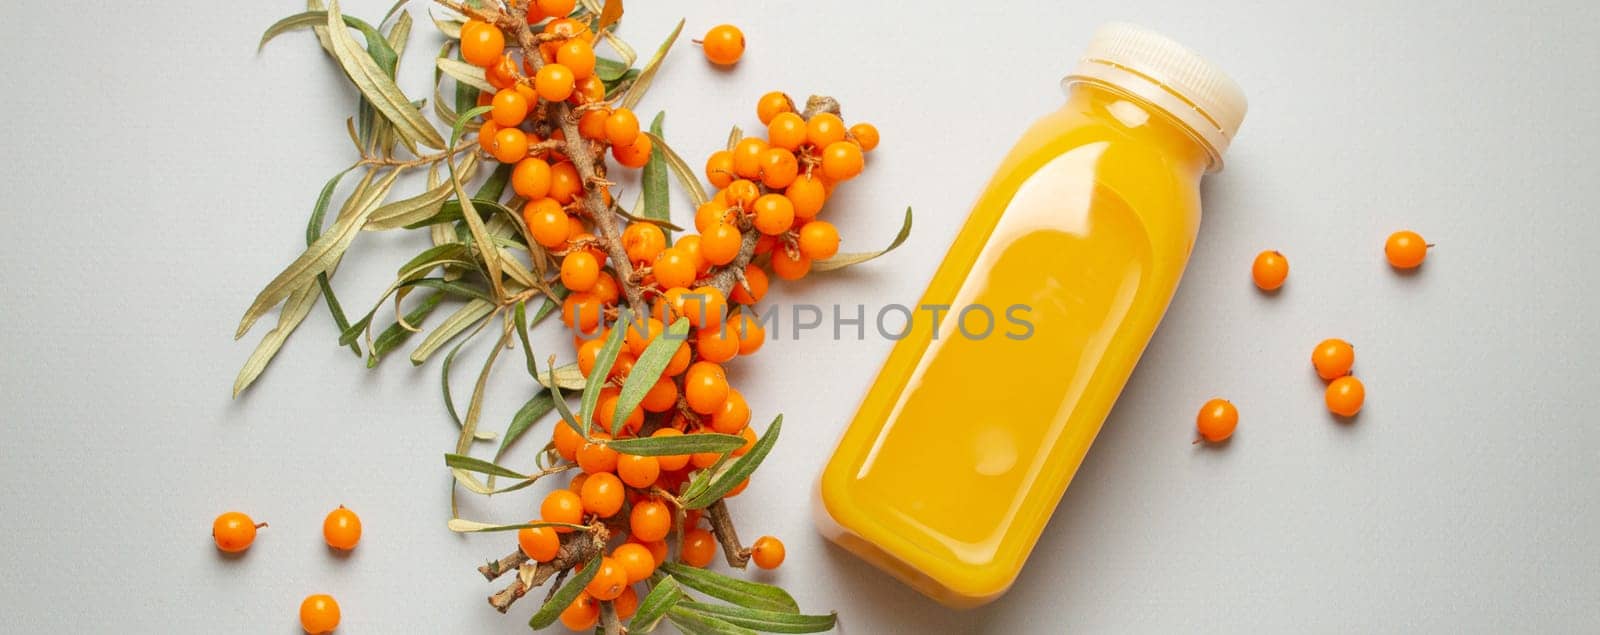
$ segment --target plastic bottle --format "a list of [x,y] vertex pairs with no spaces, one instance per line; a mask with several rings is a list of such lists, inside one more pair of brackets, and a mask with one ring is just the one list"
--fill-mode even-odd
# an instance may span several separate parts
[[824,535],[939,601],[960,608],[997,599],[1010,586],[1076,471],[1173,297],[1196,238],[1201,216],[1198,186],[1203,173],[1221,169],[1222,157],[1246,112],[1246,100],[1236,84],[1209,63],[1170,39],[1136,26],[1114,24],[1099,28],[1079,65],[1063,82],[1068,98],[1063,108],[1035,123],[1003,161],[961,229],[820,478],[817,517]]

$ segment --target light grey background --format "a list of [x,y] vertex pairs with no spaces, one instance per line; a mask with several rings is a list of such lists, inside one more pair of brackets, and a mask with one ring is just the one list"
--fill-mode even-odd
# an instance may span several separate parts
[[[837,95],[850,119],[876,122],[884,140],[864,177],[841,188],[828,211],[850,250],[874,248],[891,236],[907,203],[917,207],[916,231],[899,253],[857,270],[776,288],[772,300],[871,304],[916,299],[989,172],[1027,123],[1060,103],[1058,83],[1097,23],[1122,18],[1162,30],[1208,55],[1245,86],[1252,107],[1224,172],[1206,180],[1206,218],[1184,287],[1013,591],[988,607],[963,613],[942,609],[824,542],[811,530],[811,482],[890,344],[883,341],[777,341],[733,372],[760,418],[786,414],[786,438],[734,508],[744,536],[783,535],[791,560],[773,575],[811,611],[838,609],[845,632],[1410,631],[1593,631],[1600,628],[1600,444],[1596,309],[1600,191],[1596,162],[1600,10],[1585,2],[961,2],[806,2],[630,2],[623,35],[647,51],[684,15],[690,37],[724,20],[743,26],[751,44],[736,71],[713,71],[689,44],[671,55],[641,113],[668,109],[668,139],[696,164],[721,143],[730,124],[754,125],[754,99],[770,89]],[[261,30],[301,5],[284,0],[264,3],[7,3],[0,10],[4,219],[0,392],[7,401],[0,441],[0,611],[14,632],[296,632],[295,609],[308,592],[332,592],[344,606],[344,633],[523,632],[532,601],[497,615],[473,566],[510,550],[509,536],[458,536],[445,531],[449,481],[439,458],[456,436],[439,400],[437,362],[416,370],[397,358],[371,373],[331,341],[335,331],[320,305],[248,397],[228,400],[230,382],[267,323],[238,343],[228,337],[253,294],[297,253],[316,188],[353,158],[342,127],[355,96],[303,32],[254,51]],[[1370,397],[1355,424],[1332,422],[1306,359],[1314,342],[1333,335],[1355,342]],[[363,235],[335,282],[351,310],[370,302],[422,236]],[[272,523],[245,558],[221,558],[208,541],[210,519],[232,508]],[[1191,447],[1193,412],[1214,394],[1239,404],[1240,432],[1225,449]],[[1398,276],[1381,261],[1383,237],[1408,226],[1439,245],[1417,276]],[[352,557],[333,557],[320,543],[320,517],[341,502],[361,513],[367,533]],[[1266,247],[1286,252],[1293,271],[1283,293],[1266,298],[1248,283],[1249,259]],[[410,94],[425,96],[436,36],[422,19],[401,71]],[[464,503],[465,517],[510,522],[529,517],[535,491]],[[527,391],[511,363],[500,376],[484,425],[500,427]],[[376,18],[389,0],[350,0],[349,13]]]

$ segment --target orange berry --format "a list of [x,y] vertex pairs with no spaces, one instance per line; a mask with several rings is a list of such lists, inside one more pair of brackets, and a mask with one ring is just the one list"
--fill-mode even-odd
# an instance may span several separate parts
[[812,263],[811,259],[802,254],[791,255],[787,249],[777,249],[772,252],[771,263],[774,274],[782,280],[797,280],[803,278],[809,271]]
[[[550,17],[563,18],[571,13],[574,9],[576,5],[576,0],[534,0],[533,4],[537,7],[538,11],[544,16]],[[534,8],[530,5],[530,9]]]
[[[584,511],[582,500],[579,494],[566,489],[552,490],[543,500],[540,509],[540,516],[544,521],[576,524],[582,524]],[[554,528],[557,533],[565,533],[573,531],[569,528],[558,528]]]
[[665,249],[658,255],[652,268],[657,281],[663,288],[686,287],[692,285],[696,278],[697,274],[695,263],[683,250],[674,247]]
[[591,293],[573,292],[563,302],[563,322],[570,328],[583,333],[594,333],[599,324],[604,307],[600,299]]
[[661,377],[644,396],[640,403],[640,407],[645,411],[655,413],[666,412],[672,409],[676,404],[678,393],[676,385],[669,377]]
[[805,120],[793,112],[784,112],[776,115],[767,123],[768,141],[772,146],[797,152],[807,139],[807,124]]
[[486,80],[497,90],[514,88],[517,77],[517,68],[516,63],[510,54],[503,53],[497,62],[485,69]]
[[579,118],[578,127],[580,136],[586,139],[601,140],[605,138],[605,123],[611,112],[604,108],[599,108],[585,111]]
[[726,203],[714,199],[708,201],[697,208],[695,220],[696,230],[704,234],[717,223],[733,223],[734,215]]
[[622,481],[612,472],[594,472],[582,484],[581,503],[584,511],[606,518],[615,515],[621,508],[624,502],[625,490]]
[[757,566],[763,569],[774,569],[781,565],[786,555],[785,545],[778,538],[771,536],[762,536],[755,541],[751,548],[751,557]]
[[606,138],[614,145],[628,145],[633,143],[640,133],[640,127],[639,122],[634,113],[626,108],[619,108],[609,115],[605,122]]
[[642,489],[648,488],[655,484],[660,474],[659,462],[654,456],[620,455],[618,465],[618,475],[622,481],[631,487]]
[[237,553],[248,549],[253,542],[257,532],[258,527],[265,527],[264,523],[258,525],[246,514],[230,511],[219,515],[213,522],[213,537],[218,549],[228,553]]
[[626,587],[622,594],[612,601],[614,610],[620,620],[627,620],[635,614],[639,606],[639,599],[633,586]]
[[560,614],[560,620],[564,626],[573,631],[589,631],[594,629],[599,620],[600,608],[598,602],[586,591],[581,593]]
[[754,224],[755,228],[763,234],[772,235],[778,235],[787,232],[793,224],[795,216],[793,204],[783,195],[775,194],[764,194],[755,201],[753,212],[755,213]]
[[1199,411],[1196,419],[1198,432],[1202,439],[1209,442],[1220,442],[1232,436],[1238,421],[1238,411],[1232,403],[1224,399],[1214,398],[1206,402]]
[[558,49],[565,40],[580,39],[593,43],[594,35],[585,22],[566,17],[551,16],[558,17],[545,25],[543,33],[557,37],[539,44],[541,56],[547,63],[555,63],[555,56]]
[[490,151],[493,156],[502,163],[516,163],[527,157],[529,142],[525,133],[517,128],[499,128],[495,133]]
[[340,621],[340,609],[338,604],[331,596],[323,594],[316,594],[306,597],[299,608],[299,616],[302,627],[305,632],[314,635],[334,632]]
[[519,546],[524,555],[538,562],[548,562],[556,556],[560,547],[560,539],[554,528],[548,527],[521,528],[518,532]]
[[570,491],[579,494],[581,499],[582,488],[589,476],[588,474],[580,472],[571,479],[567,488]]
[[730,388],[721,408],[711,414],[711,426],[715,432],[726,434],[735,434],[747,427],[751,417],[751,411],[746,401],[738,390]]
[[739,339],[739,354],[744,355],[752,354],[760,349],[764,342],[765,336],[764,328],[757,319],[741,311],[735,320],[733,329]]
[[570,290],[579,292],[591,290],[597,282],[600,271],[598,262],[593,255],[585,251],[579,251],[568,254],[563,258],[560,273],[561,282]]
[[[645,500],[635,505],[630,513],[629,524],[631,536],[645,542],[651,542],[664,539],[670,531],[672,520],[672,513],[665,503],[654,500]],[[664,428],[661,430],[671,430],[671,428]],[[688,457],[683,457],[686,462]]]
[[744,445],[732,451],[731,454],[736,457],[745,455],[754,445],[757,440],[757,436],[753,428],[747,425],[738,434],[746,440]]
[[362,531],[361,522],[357,514],[341,505],[326,516],[324,520],[323,531],[325,542],[331,547],[343,550],[351,550],[358,544]]
[[569,204],[583,189],[582,182],[573,163],[562,161],[551,166],[551,183],[548,196],[563,205]]
[[768,235],[758,235],[758,239],[755,246],[754,253],[757,255],[771,254],[777,246],[782,245],[777,237]]
[[1325,402],[1330,412],[1343,417],[1353,417],[1360,411],[1364,403],[1365,394],[1363,382],[1351,375],[1346,375],[1333,380],[1328,386],[1325,393]]
[[525,119],[531,106],[521,93],[511,89],[505,89],[495,93],[492,99],[491,117],[500,127],[512,127],[520,125]]
[[627,329],[624,334],[624,340],[628,351],[635,355],[642,355],[645,349],[658,337],[664,332],[663,322],[654,318],[636,318],[627,325]]
[[761,179],[763,184],[772,189],[780,189],[788,187],[798,176],[799,165],[793,153],[787,149],[771,147],[764,152],[761,158]]
[[536,91],[541,98],[554,102],[565,101],[575,91],[576,79],[572,70],[560,64],[553,63],[547,64],[538,71],[535,77],[534,86]]
[[460,46],[462,59],[473,65],[486,68],[498,62],[505,48],[504,34],[498,27],[478,20],[468,20],[460,30],[461,37]]
[[849,128],[849,137],[855,140],[864,152],[869,152],[876,148],[879,142],[879,133],[875,126],[871,124],[862,122],[854,125]]
[[765,94],[758,100],[757,107],[758,118],[763,125],[767,125],[778,115],[784,113],[792,113],[795,107],[793,101],[786,93],[779,91],[774,91]]
[[587,377],[592,371],[597,361],[600,349],[604,346],[604,337],[597,337],[588,339],[578,346],[578,365],[580,372]]
[[589,78],[593,73],[595,67],[596,59],[592,46],[587,41],[580,39],[571,39],[562,44],[556,51],[556,62],[570,70],[576,80],[583,80]]
[[720,327],[702,330],[698,333],[696,343],[696,350],[702,360],[717,363],[721,363],[731,360],[738,354],[739,344],[737,337],[730,328]]
[[609,601],[619,596],[628,585],[627,572],[615,558],[607,556],[602,558],[599,568],[595,576],[585,587],[585,592],[596,600]]
[[722,24],[714,27],[708,31],[701,41],[706,58],[714,64],[723,65],[731,65],[737,62],[744,52],[745,44],[744,36],[738,28],[727,24]]
[[760,188],[753,182],[747,179],[741,179],[733,182],[725,189],[727,206],[735,206],[748,211],[761,194]]
[[478,130],[478,142],[481,149],[485,152],[492,154],[495,146],[495,137],[500,127],[491,120],[482,122]]
[[1385,254],[1392,267],[1399,269],[1411,269],[1420,266],[1423,262],[1430,245],[1416,232],[1408,230],[1402,230],[1389,235],[1385,245]]
[[[607,390],[597,403],[596,420],[604,429],[609,430],[614,427],[614,420],[617,403],[620,397],[617,390]],[[628,415],[623,427],[628,430],[637,430],[643,422],[643,411],[636,407]],[[619,354],[617,364],[623,364],[624,354]],[[629,371],[633,362],[632,356],[627,356]],[[620,373],[618,377],[625,377],[627,373]],[[619,456],[619,466],[621,460]]]
[[685,532],[680,550],[680,560],[690,566],[703,568],[709,565],[715,554],[716,543],[714,538],[710,532],[702,528],[695,527]]
[[626,167],[638,169],[648,164],[653,148],[653,142],[650,138],[641,135],[628,145],[612,145],[612,156],[620,164]]
[[785,196],[789,198],[794,207],[796,217],[803,219],[813,218],[819,213],[827,198],[827,189],[822,180],[818,176],[810,174],[800,174],[788,187],[785,191]]
[[755,264],[747,264],[744,271],[745,279],[744,283],[734,283],[730,297],[736,303],[748,305],[752,305],[760,301],[764,296],[769,286],[769,279],[765,271]]
[[1322,341],[1314,348],[1311,358],[1314,367],[1319,376],[1325,380],[1332,380],[1349,374],[1354,362],[1354,351],[1352,346],[1342,339],[1330,338]]
[[604,441],[610,440],[611,436],[603,432],[591,433],[591,440],[581,445],[577,453],[577,459],[580,467],[584,472],[592,474],[615,471],[619,454],[605,445]]
[[859,175],[864,166],[864,158],[861,148],[852,142],[838,141],[825,146],[822,161],[823,174],[829,179],[836,181],[844,181]]
[[[657,457],[660,468],[664,471],[675,471],[684,468],[688,463],[690,457],[687,455],[668,455]],[[663,427],[652,433],[651,437],[676,436],[683,434],[680,430],[670,427]]]
[[719,289],[709,286],[702,286],[685,293],[682,297],[681,315],[693,326],[700,329],[713,329],[721,326],[727,310],[726,300]]
[[679,238],[673,246],[682,251],[694,267],[697,276],[706,273],[711,265],[705,259],[701,249],[701,237],[697,235],[689,235]]
[[551,167],[545,160],[536,158],[527,158],[517,163],[512,172],[510,180],[514,191],[519,195],[531,202],[544,198],[548,195],[551,183]]
[[736,178],[733,169],[733,154],[725,149],[714,152],[708,159],[705,168],[705,174],[709,182],[715,187],[724,188]]
[[1282,286],[1289,272],[1289,266],[1286,259],[1280,252],[1273,250],[1259,252],[1252,264],[1252,277],[1256,286],[1265,291],[1274,291]]
[[798,240],[798,249],[804,256],[813,260],[827,259],[836,254],[839,246],[840,238],[835,226],[825,221],[810,221],[801,227]]
[[605,304],[613,304],[618,301],[620,293],[616,280],[611,274],[602,272],[591,292]]
[[807,122],[807,142],[819,149],[823,149],[836,142],[844,140],[846,133],[846,129],[841,119],[836,115],[826,112],[822,112],[811,117]]
[[682,342],[675,352],[668,365],[663,371],[663,375],[669,377],[675,377],[685,372],[690,365],[692,355],[690,348],[687,342]]
[[643,581],[651,576],[657,567],[653,556],[646,546],[636,543],[624,543],[614,550],[611,556],[623,571],[628,585]]
[[727,223],[718,221],[715,226],[703,233],[700,241],[702,254],[709,263],[720,266],[728,264],[736,258],[742,244],[742,236],[737,228]]
[[[555,424],[552,436],[552,442],[559,456],[568,462],[576,462],[577,451],[584,442],[583,438],[569,425],[563,421],[559,421]],[[597,344],[601,343],[597,340],[593,340]]]
[[622,237],[623,245],[630,260],[638,264],[651,263],[666,247],[666,238],[661,228],[649,222],[636,222],[628,225],[624,231]]
[[604,100],[606,93],[605,83],[597,75],[591,75],[577,80],[573,96],[569,98],[569,103],[585,104]]
[[[548,198],[540,198],[531,201],[524,206],[523,219],[533,240],[542,246],[551,249],[559,247],[565,243],[570,229],[571,220],[558,203]],[[529,159],[524,161],[537,161],[537,159]]]
[[743,137],[735,146],[732,151],[734,173],[745,179],[755,179],[760,176],[763,155],[769,147],[767,143],[758,137]]
[[691,409],[702,415],[709,415],[721,409],[729,396],[730,388],[724,371],[720,365],[711,362],[699,361],[692,364],[688,370],[685,382],[685,394],[686,400]]

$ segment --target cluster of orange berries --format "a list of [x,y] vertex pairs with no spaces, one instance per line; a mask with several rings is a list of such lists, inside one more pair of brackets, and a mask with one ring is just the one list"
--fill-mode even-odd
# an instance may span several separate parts
[[[213,522],[213,539],[218,549],[227,553],[242,553],[252,545],[259,528],[266,527],[266,523],[257,523],[243,512],[231,511],[219,515]],[[341,617],[339,605],[332,597],[324,594],[313,594],[303,600],[299,612],[302,627],[308,634],[331,633],[338,625]],[[360,539],[362,531],[361,521],[355,513],[341,505],[326,516],[323,525],[323,537],[329,547],[346,551],[354,549]]]

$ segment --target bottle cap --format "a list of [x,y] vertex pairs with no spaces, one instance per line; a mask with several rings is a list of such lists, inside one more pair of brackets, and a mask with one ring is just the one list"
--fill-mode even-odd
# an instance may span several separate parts
[[1086,79],[1108,83],[1146,100],[1172,115],[1186,125],[1208,146],[1212,159],[1212,170],[1221,170],[1222,157],[1239,128],[1247,111],[1247,101],[1240,87],[1222,71],[1181,44],[1154,31],[1129,24],[1109,23],[1097,29],[1076,69],[1063,82],[1064,86]]

